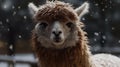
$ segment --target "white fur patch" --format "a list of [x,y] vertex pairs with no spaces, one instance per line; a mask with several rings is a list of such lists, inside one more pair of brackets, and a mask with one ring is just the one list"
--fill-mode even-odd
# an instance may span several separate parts
[[59,22],[57,21],[56,21],[53,26],[52,32],[53,31],[54,31],[58,32],[62,30],[61,28],[62,28]]
[[55,40],[52,40],[56,37],[54,33],[52,33],[54,30],[55,33],[59,33],[60,30],[62,32],[63,31],[62,28],[62,27],[59,21],[55,21],[53,25],[52,32],[51,33],[51,37],[50,37],[54,44],[58,46],[59,45],[63,44],[64,40],[64,34],[62,33],[60,35],[59,35],[62,41],[57,43],[53,41]]

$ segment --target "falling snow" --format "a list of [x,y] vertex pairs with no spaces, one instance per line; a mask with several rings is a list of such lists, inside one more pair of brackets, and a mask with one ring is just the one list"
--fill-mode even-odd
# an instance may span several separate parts
[[94,35],[99,36],[99,33],[95,32]]
[[10,10],[11,6],[12,8],[12,4],[11,0],[4,0],[2,4],[1,5],[2,9],[6,11]]
[[7,30],[10,31],[9,27]]
[[105,11],[105,9],[102,9],[102,11]]
[[11,49],[13,49],[13,45],[11,44],[9,47],[9,49],[13,50]]
[[22,6],[18,6],[18,9],[22,8],[20,7]]
[[14,11],[13,14],[13,16],[16,15],[16,11]]
[[84,21],[85,19],[83,16],[82,20]]
[[102,36],[103,39],[106,39],[106,36]]
[[27,16],[24,16],[24,19],[27,19]]
[[112,30],[115,30],[114,26],[113,28],[112,26]]
[[22,36],[20,35],[17,37],[22,38]]
[[106,17],[105,21],[108,22],[108,19]]
[[98,6],[100,4],[96,3],[95,6]]
[[120,40],[118,40],[118,43],[120,43]]
[[[118,5],[120,4],[120,0],[116,0],[114,1],[114,0],[113,1],[111,0],[107,1],[109,0],[105,0],[105,2],[109,2],[107,4],[103,4],[105,3],[101,1],[101,3],[97,3],[92,1],[91,4],[93,3],[95,4],[93,4],[96,9],[92,8],[94,9],[90,9],[90,20],[89,22],[87,19],[89,19],[89,17],[86,19],[86,17],[81,18],[81,20],[86,21],[88,21],[90,25],[91,24],[96,25],[94,28],[93,26],[94,29],[92,29],[92,27],[90,27],[92,30],[95,30],[95,31],[95,32],[92,32],[92,35],[96,36],[90,41],[97,43],[97,47],[98,45],[97,41],[98,42],[106,43],[105,39],[106,40],[110,40],[108,38],[108,36],[103,36],[98,32],[97,32],[100,28],[99,27],[99,23],[98,26],[99,29],[98,29],[97,28],[97,24],[99,21],[100,20],[105,21],[100,23],[104,23],[103,24],[111,21],[112,19],[114,24],[115,24],[114,19],[116,22],[116,19],[118,19],[117,21],[120,22],[118,21],[119,19],[119,12],[120,14],[118,7],[113,8],[114,5],[116,5],[116,4],[111,4],[114,3],[114,2],[117,1],[117,6]],[[20,22],[24,21],[25,20],[29,18],[29,15],[26,14],[28,14],[26,10],[25,12],[23,8],[23,7],[17,4],[17,6],[15,5],[13,1],[15,0],[3,0],[3,3],[0,4],[1,7],[0,7],[2,11],[8,12],[12,11],[11,14],[6,16],[7,17],[2,20],[0,17],[0,23],[1,27],[0,27],[1,29],[5,28],[4,23],[8,22],[11,23],[12,26],[12,21],[14,24],[14,19],[15,19],[17,20],[16,18],[12,18],[17,16],[18,15],[22,16],[22,20]],[[101,11],[105,13],[106,13],[105,16],[105,18],[104,19],[100,19],[100,15],[102,15],[98,12]],[[116,28],[118,27],[113,26],[112,28],[112,24],[107,30],[109,30],[109,29],[113,31],[118,29]],[[120,40],[116,40],[114,37],[113,39],[111,35],[111,40],[112,38],[114,42],[115,39],[115,43],[117,41],[117,45],[120,44]],[[27,27],[27,25],[24,29],[25,29],[29,31],[30,31],[31,27]],[[24,36],[20,35],[15,36],[20,39],[23,38],[23,37]],[[9,49],[13,49],[13,45],[11,44],[9,48]],[[101,4],[104,5],[103,8],[100,9]],[[8,31],[12,30],[10,29],[6,26],[7,27],[6,30]],[[98,38],[102,37],[104,39],[100,41],[100,39]],[[25,67],[21,65],[19,66],[16,67]],[[29,54],[26,58],[28,59]],[[20,13],[20,11],[24,11],[23,12]],[[20,29],[23,29],[23,28],[20,27]],[[106,28],[101,28],[104,29],[106,30]],[[1,67],[1,63],[0,62],[0,67]],[[17,25],[17,22],[15,22],[16,24]],[[102,31],[100,31],[100,32],[104,32]],[[91,5],[90,8],[92,7]],[[111,10],[106,10],[109,9]],[[118,14],[117,12],[118,9]],[[18,20],[19,23],[19,20],[18,18]],[[19,25],[20,24],[18,23],[18,25]],[[8,14],[7,12],[6,14]],[[10,16],[12,15],[12,17]],[[21,22],[20,25],[21,24],[22,24]],[[18,29],[17,27],[16,29]],[[96,30],[97,29],[98,30],[97,31]],[[22,32],[24,32],[23,30]],[[24,60],[26,60],[25,58]],[[4,65],[3,67],[5,67]],[[29,67],[28,65],[27,67]],[[119,4],[118,2],[119,1]],[[112,10],[113,9],[115,10]],[[105,32],[106,34],[106,31]]]
[[7,7],[7,5],[4,5],[3,8],[6,9]]
[[94,37],[94,41],[97,41],[96,37],[95,39]]
[[6,22],[9,22],[9,19],[6,19]]

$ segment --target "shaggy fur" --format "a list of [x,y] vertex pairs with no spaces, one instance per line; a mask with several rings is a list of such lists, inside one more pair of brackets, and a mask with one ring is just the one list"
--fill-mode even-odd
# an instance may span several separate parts
[[[47,66],[52,67],[92,67],[90,56],[91,55],[89,51],[89,49],[86,43],[87,43],[87,41],[84,35],[84,34],[79,31],[79,34],[80,38],[78,44],[77,42],[75,47],[71,47],[60,50],[58,50],[50,48],[45,48],[41,46],[40,45],[40,44],[37,40],[37,38],[35,34],[33,36],[33,42],[32,40],[33,44],[33,47],[37,55],[37,56],[39,59],[41,67],[49,67]],[[82,29],[81,31],[83,32]]]
[[56,20],[59,20],[64,22],[68,20],[74,20],[74,21],[78,19],[78,18],[74,12],[74,11],[71,7],[71,5],[65,3],[59,2],[53,3],[49,2],[45,5],[41,6],[41,8],[39,8],[39,10],[36,14],[34,18],[36,21],[43,20],[45,20],[49,22],[52,22]]
[[[34,16],[35,21],[38,22],[39,20],[43,20],[43,21],[45,20],[50,22],[51,23],[56,20],[59,20],[64,22],[68,20],[77,21],[78,26],[77,24],[78,36],[79,40],[77,41],[75,46],[71,47],[67,47],[62,49],[46,48],[40,45],[42,44],[36,39],[38,38],[36,32],[35,34],[33,30],[32,42],[33,48],[36,53],[37,56],[39,60],[40,67],[120,67],[120,59],[119,59],[116,57],[110,55],[102,54],[97,55],[93,56],[91,53],[87,44],[88,44],[88,42],[87,38],[85,34],[86,34],[82,29],[83,25],[80,21],[79,23],[79,18],[77,14],[76,14],[74,10],[71,6],[72,5],[70,5],[62,2],[56,1],[58,2],[49,2],[41,7],[39,9]],[[107,59],[108,57],[109,59],[109,60]]]

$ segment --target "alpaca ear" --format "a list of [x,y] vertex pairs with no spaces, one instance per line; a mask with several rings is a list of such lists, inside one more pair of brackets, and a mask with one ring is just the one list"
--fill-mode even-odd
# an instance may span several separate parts
[[31,14],[34,15],[38,10],[37,5],[36,7],[33,3],[29,3],[28,6]]
[[83,3],[80,7],[79,7],[75,9],[76,12],[80,18],[87,13],[88,13],[89,9],[89,6],[88,2]]

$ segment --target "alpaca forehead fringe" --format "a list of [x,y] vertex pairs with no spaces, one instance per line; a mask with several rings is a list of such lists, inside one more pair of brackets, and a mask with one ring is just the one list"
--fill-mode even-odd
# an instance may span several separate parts
[[41,6],[40,6],[38,11],[35,15],[34,19],[38,21],[41,20],[49,20],[47,21],[58,20],[65,21],[69,19],[69,20],[73,20],[73,21],[78,19],[76,13],[75,14],[74,10],[70,4],[58,1],[52,2],[48,1],[50,2],[48,2],[45,4]]

